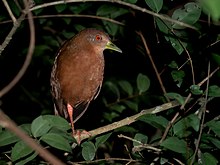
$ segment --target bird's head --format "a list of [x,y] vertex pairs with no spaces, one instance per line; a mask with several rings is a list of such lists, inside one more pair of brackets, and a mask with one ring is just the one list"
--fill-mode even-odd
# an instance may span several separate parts
[[100,30],[92,29],[87,29],[83,30],[79,33],[78,38],[80,35],[80,38],[84,40],[84,39],[87,40],[87,46],[92,46],[95,50],[103,52],[105,49],[109,49],[122,53],[122,50],[119,48],[114,44],[110,41],[110,37],[107,34]]

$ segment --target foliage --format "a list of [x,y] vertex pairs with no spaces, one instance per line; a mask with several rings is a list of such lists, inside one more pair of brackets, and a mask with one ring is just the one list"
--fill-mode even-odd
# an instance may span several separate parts
[[[219,73],[220,56],[219,47],[219,29],[220,6],[218,0],[182,1],[145,0],[145,1],[136,0],[108,1],[115,3],[99,2],[65,2],[36,9],[36,7],[47,3],[40,0],[36,0],[32,12],[34,16],[36,39],[35,49],[31,64],[21,81],[6,95],[1,98],[0,107],[14,120],[19,124],[21,129],[65,162],[97,161],[97,164],[125,164],[130,161],[146,164],[179,164],[219,164],[218,153],[220,149],[220,132],[219,107],[218,100],[220,96]],[[63,118],[53,115],[53,105],[50,93],[49,78],[55,55],[60,45],[79,31],[88,27],[102,29],[108,33],[115,44],[123,50],[123,55],[117,55],[110,51],[105,51],[106,62],[104,83],[99,97],[90,105],[88,110],[82,118],[76,123],[76,127],[88,130],[95,129],[139,113],[144,109],[158,106],[171,100],[177,100],[181,106],[156,114],[144,115],[138,118],[136,122],[122,127],[110,132],[84,140],[77,147],[72,145],[76,141],[72,138],[69,122]],[[1,89],[11,81],[23,64],[28,49],[29,39],[28,21],[24,20],[5,49],[0,56],[0,83]],[[15,164],[24,164],[28,163],[39,164],[45,164],[35,151],[9,131],[4,128],[0,127],[0,164],[5,164],[11,162]],[[2,44],[12,26],[11,19],[3,3],[1,3],[0,25],[1,29],[0,33]],[[16,19],[21,15],[22,1],[9,1],[9,6]],[[140,38],[142,34],[147,44]]]

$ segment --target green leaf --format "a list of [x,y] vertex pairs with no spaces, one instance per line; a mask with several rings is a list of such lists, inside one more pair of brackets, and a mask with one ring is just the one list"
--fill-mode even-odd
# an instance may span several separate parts
[[173,151],[179,153],[186,153],[187,151],[187,143],[183,140],[181,140],[176,137],[169,137],[163,141],[160,145],[165,148]]
[[116,94],[118,100],[120,97],[120,93],[118,88],[115,84],[110,81],[107,81],[107,83],[106,81],[104,85],[107,86],[108,90],[109,90],[113,93]]
[[[148,137],[146,135],[139,133],[135,134],[135,135],[134,139],[142,143],[143,144],[147,144],[148,140]],[[138,146],[142,144],[139,143],[134,141],[133,144],[133,146]]]
[[88,141],[90,142],[86,142],[82,143],[81,147],[82,145],[82,155],[85,160],[93,160],[95,156],[96,150],[95,146],[92,142]]
[[211,55],[212,59],[216,62],[219,67],[220,65],[220,55],[215,53],[212,53]]
[[187,47],[187,43],[182,41],[180,44],[180,41],[178,39],[171,36],[172,37],[167,37],[168,41],[170,41],[170,42],[172,46],[176,51],[179,55],[183,53],[182,52],[185,50],[183,49]]
[[[176,61],[171,61],[169,65],[167,65],[171,68],[176,69],[178,68],[178,63],[177,65]],[[173,77],[174,81],[176,80],[174,78],[178,78],[179,76],[176,77],[175,74],[174,75],[175,77]],[[184,73],[184,72],[183,71],[183,73]]]
[[215,97],[220,97],[220,87],[216,85],[213,85],[209,87],[208,92],[208,96]]
[[53,133],[49,133],[44,135],[39,139],[42,141],[53,147],[58,149],[61,150],[65,151],[70,152],[72,151],[71,147],[67,140],[61,135]]
[[119,8],[113,5],[105,4],[101,6],[98,8],[96,15],[97,14],[99,16],[107,16],[113,19],[119,16],[121,16],[129,12],[128,10],[123,8]]
[[136,102],[128,101],[130,100],[127,100],[123,101],[129,108],[136,111],[137,113],[138,109],[138,104]]
[[[172,18],[181,22],[182,22],[192,25],[197,22],[201,14],[201,9],[198,3],[192,2],[188,2],[190,3],[185,4],[183,10],[182,8],[180,9],[176,9],[173,14],[172,17]],[[182,29],[186,28],[184,26],[180,26],[179,24],[174,23],[172,26],[173,28],[178,29]]]
[[168,34],[171,28],[171,26],[170,22],[165,21],[160,19],[160,18],[155,17],[155,20],[158,27],[161,32],[165,34]]
[[137,77],[137,87],[139,91],[139,95],[140,94],[147,91],[149,89],[150,85],[150,80],[147,76],[140,73],[139,73]]
[[158,13],[162,8],[163,4],[163,0],[145,0],[146,3],[153,11]]
[[192,94],[196,95],[200,95],[203,94],[203,90],[200,90],[200,86],[198,85],[192,85],[191,84],[190,89],[192,93]]
[[139,116],[138,120],[142,121],[151,125],[155,127],[155,128],[164,129],[166,128],[169,122],[167,119],[161,116],[151,115],[144,115],[140,117]]
[[40,116],[34,120],[31,125],[31,131],[33,135],[35,138],[38,137],[39,137],[47,133],[51,128],[52,127],[50,123],[48,123],[50,122],[46,120],[41,116]]
[[218,164],[218,160],[212,155],[211,154],[206,152],[207,153],[202,153],[201,156],[202,159],[201,160],[202,164],[207,165],[205,164],[210,165],[217,165]]
[[117,104],[115,104],[111,106],[110,109],[120,113],[121,113],[127,108],[123,105]]
[[121,80],[123,81],[119,81],[119,85],[130,97],[133,93],[133,88],[131,84],[127,81]]
[[220,121],[217,121],[213,120],[211,121],[206,124],[216,135],[220,136]]
[[26,164],[32,160],[39,155],[35,152],[35,153],[30,156],[27,158],[23,160],[22,160],[15,164],[16,165],[22,165]]
[[49,121],[47,122],[52,126],[50,127],[55,127],[65,131],[69,130],[71,128],[69,124],[66,119],[63,118],[63,117],[52,115],[46,115],[42,116],[43,120]]
[[74,14],[79,14],[83,12],[84,11],[89,10],[89,8],[93,5],[89,3],[78,3],[80,4],[68,5],[68,6],[70,9]]
[[58,13],[60,13],[66,9],[67,7],[67,5],[65,4],[58,4],[60,5],[55,5],[55,8]]
[[185,76],[185,72],[181,70],[175,70],[171,72],[171,75],[173,79],[177,84],[178,87],[181,87],[183,80],[183,79]]
[[123,1],[133,4],[134,4],[139,0],[123,0]]
[[31,124],[23,124],[19,126],[19,127],[29,135],[31,135]]
[[220,140],[216,138],[210,137],[208,136],[207,138],[209,141],[211,143],[216,147],[219,149],[220,149]]
[[106,142],[106,140],[110,137],[112,133],[107,133],[107,134],[100,136],[96,138],[94,139],[96,139],[95,146],[97,148],[102,144]]
[[177,100],[181,105],[183,105],[185,101],[184,99],[180,94],[171,92],[169,93],[164,94],[168,97],[168,98]]
[[11,132],[7,130],[3,130],[0,134],[0,146],[3,146],[11,144],[16,142],[19,141],[19,138]]
[[200,0],[200,1],[202,5],[203,11],[207,14],[209,15],[209,13],[214,21],[218,21],[220,17],[220,9],[219,11],[220,1],[218,0]]
[[13,162],[18,160],[19,159],[20,159],[32,153],[34,150],[28,146],[23,141],[19,141],[19,143],[18,141],[12,149],[11,158]]

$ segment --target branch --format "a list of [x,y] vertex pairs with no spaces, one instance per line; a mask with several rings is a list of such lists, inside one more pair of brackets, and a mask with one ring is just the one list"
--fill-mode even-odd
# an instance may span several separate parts
[[81,2],[85,3],[86,2],[107,2],[116,3],[124,6],[129,7],[135,10],[142,11],[140,12],[146,13],[159,18],[163,20],[165,20],[179,25],[188,28],[195,30],[199,30],[195,27],[190,25],[173,19],[169,17],[167,17],[163,15],[156,13],[146,9],[133,4],[128,3],[123,1],[115,0],[60,0],[62,1],[57,1],[46,3],[40,5],[34,6],[34,7],[30,9],[30,11],[34,11],[35,10],[40,9],[51,6],[62,4],[73,3],[73,2],[77,3]]
[[6,0],[2,0],[11,18],[14,24],[16,21],[16,19],[13,14],[9,6],[7,1]]
[[[25,4],[25,8],[24,13],[27,13],[28,17],[28,21],[30,29],[30,41],[27,55],[24,63],[22,67],[12,81],[7,85],[0,91],[0,98],[13,88],[18,82],[24,74],[26,71],[31,61],[34,50],[35,44],[35,30],[34,23],[33,19],[32,14],[33,13],[29,12],[28,13],[29,7],[28,3],[24,0]],[[12,29],[8,36],[7,37],[4,43],[6,42],[5,46],[6,48],[8,41],[7,43],[7,39],[8,37],[9,41],[11,40],[12,36],[15,32],[18,27],[19,27],[23,19],[24,21],[25,14],[22,14],[22,15],[17,22],[19,24],[15,24]],[[3,50],[4,50],[4,47],[2,48],[1,46],[0,51],[1,54],[1,50]],[[16,25],[18,26],[15,26]]]
[[171,101],[171,102],[163,104],[159,106],[156,106],[156,107],[144,110],[143,110],[139,113],[135,115],[128,117],[117,122],[115,122],[111,124],[101,127],[91,131],[89,131],[89,134],[82,134],[81,139],[82,140],[89,138],[91,136],[97,136],[97,135],[111,131],[126,125],[130,125],[132,123],[136,122],[139,117],[148,114],[155,114],[166,110],[172,108],[179,106],[181,105],[176,101]]
[[23,141],[29,146],[33,149],[45,160],[49,162],[54,165],[65,165],[60,160],[53,155],[46,149],[44,148],[33,139],[31,138],[18,127],[4,112],[0,109],[0,124],[3,128],[4,127],[9,130],[13,133]]

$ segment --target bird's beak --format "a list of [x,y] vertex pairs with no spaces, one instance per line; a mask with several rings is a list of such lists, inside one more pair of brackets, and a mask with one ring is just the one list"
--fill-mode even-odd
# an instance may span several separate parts
[[105,49],[109,49],[122,53],[122,50],[119,48],[114,44],[110,41],[108,41],[105,47]]

